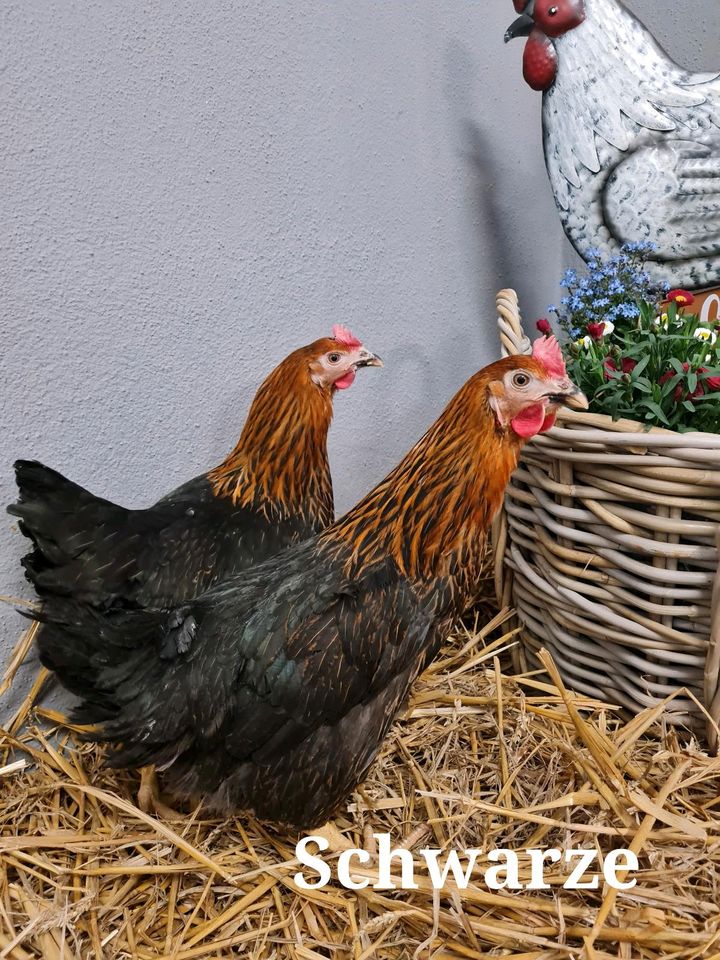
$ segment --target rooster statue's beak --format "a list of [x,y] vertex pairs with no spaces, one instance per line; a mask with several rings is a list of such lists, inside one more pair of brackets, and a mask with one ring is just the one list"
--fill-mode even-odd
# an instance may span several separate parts
[[[516,38],[529,36],[535,26],[535,22],[533,16],[535,0],[529,0],[522,13],[511,25],[507,30],[504,36],[505,44]],[[516,9],[520,9],[521,5],[516,4]]]
[[514,21],[505,33],[504,38],[505,44],[516,38],[529,36],[536,24],[533,19],[529,14],[524,13]]

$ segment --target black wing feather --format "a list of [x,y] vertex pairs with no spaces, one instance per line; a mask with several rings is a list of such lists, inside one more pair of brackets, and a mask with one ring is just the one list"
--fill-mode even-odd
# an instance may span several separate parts
[[[104,647],[105,662],[97,668],[81,714],[86,723],[106,720],[100,736],[119,747],[113,761],[119,765],[156,764],[167,767],[171,785],[189,795],[205,795],[213,807],[253,808],[258,815],[304,827],[322,821],[359,781],[372,760],[438,633],[435,616],[392,565],[368,573],[359,583],[346,580],[341,557],[330,558],[312,540],[212,590],[177,614],[123,613],[97,618],[79,631]],[[180,653],[168,637],[192,620],[194,636],[188,653]],[[57,613],[50,604],[46,616],[56,621]],[[127,634],[144,638],[140,647]],[[75,608],[74,614],[80,622],[86,614]]]

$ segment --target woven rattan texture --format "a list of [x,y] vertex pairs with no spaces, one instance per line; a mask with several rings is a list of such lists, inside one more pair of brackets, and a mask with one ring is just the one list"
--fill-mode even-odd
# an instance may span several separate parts
[[[720,582],[714,588],[718,564],[717,532],[720,521],[720,436],[701,433],[681,434],[656,428],[646,433],[638,422],[614,421],[603,415],[565,412],[555,429],[529,443],[509,487],[504,510],[495,527],[497,593],[502,603],[515,605],[521,625],[521,653],[527,663],[535,667],[537,650],[548,647],[561,669],[565,682],[581,693],[602,697],[636,712],[687,686],[691,695],[673,700],[671,721],[707,727],[712,746],[717,746],[715,723],[720,722],[720,622],[713,623],[713,611],[720,603]],[[515,291],[505,290],[498,295],[499,332],[504,355],[530,352],[530,342],[523,331]],[[708,710],[710,721],[694,698]]]

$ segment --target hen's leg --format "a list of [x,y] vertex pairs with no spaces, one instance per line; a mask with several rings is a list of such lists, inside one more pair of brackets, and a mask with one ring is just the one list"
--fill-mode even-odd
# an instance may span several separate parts
[[154,766],[147,766],[140,769],[141,782],[138,791],[138,806],[143,812],[157,815],[165,819],[177,819],[183,815],[163,804],[161,800],[157,777]]

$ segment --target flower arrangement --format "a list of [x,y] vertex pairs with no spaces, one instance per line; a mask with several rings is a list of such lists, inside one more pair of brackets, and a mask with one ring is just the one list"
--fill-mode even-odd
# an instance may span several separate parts
[[[599,254],[591,256],[584,277],[569,269],[560,284],[567,291],[559,307],[550,307],[565,334],[564,351],[569,374],[589,398],[592,411],[609,415],[614,419],[626,418],[683,432],[694,430],[720,433],[720,344],[717,330],[703,325],[691,309],[695,299],[688,291],[654,288],[643,265],[654,248],[648,244],[626,244],[614,258],[602,262]],[[550,321],[542,318],[536,325],[541,333],[548,335],[553,331]]]

